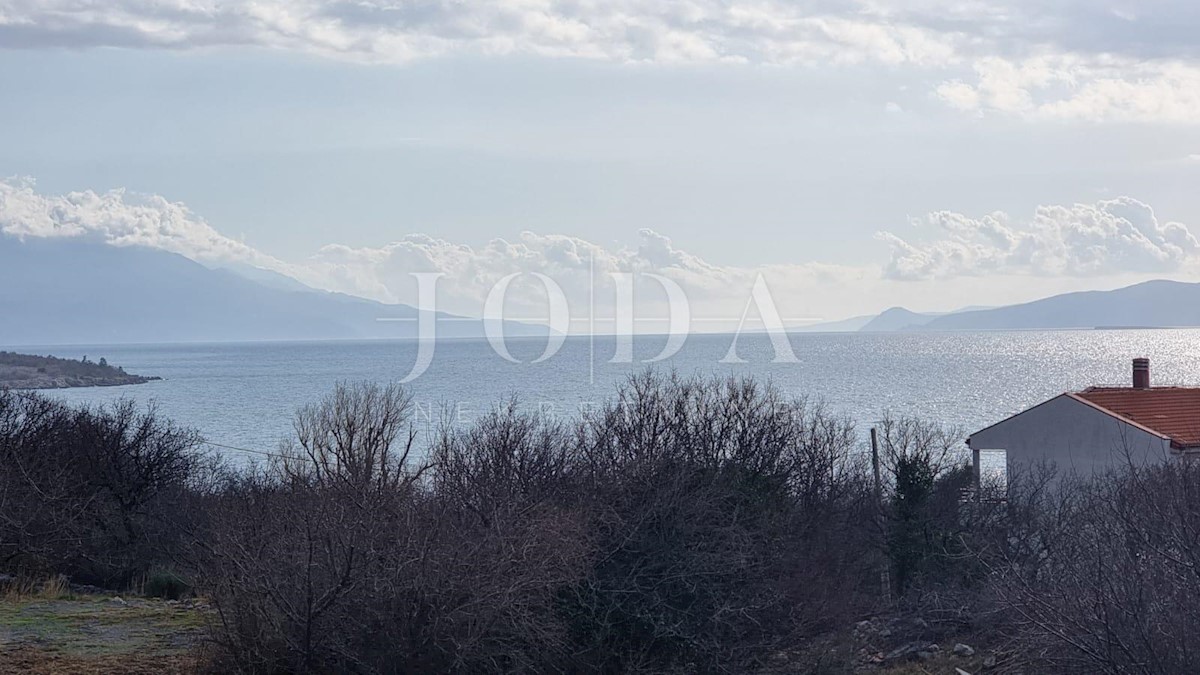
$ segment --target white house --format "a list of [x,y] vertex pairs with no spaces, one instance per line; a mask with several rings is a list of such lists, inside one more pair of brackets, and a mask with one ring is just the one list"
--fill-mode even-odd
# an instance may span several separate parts
[[1151,387],[1149,359],[1140,358],[1133,361],[1133,379],[1131,387],[1094,387],[1078,392],[1064,393],[972,434],[967,442],[979,467],[980,452],[1004,450],[1009,467],[1015,462],[1053,461],[1062,469],[1085,473],[1129,462],[1143,464],[1196,453],[1200,457],[1200,388]]

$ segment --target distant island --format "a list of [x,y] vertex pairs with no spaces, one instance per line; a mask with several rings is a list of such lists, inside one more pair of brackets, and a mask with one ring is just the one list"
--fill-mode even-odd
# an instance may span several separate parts
[[875,315],[858,316],[834,322],[814,324],[803,328],[803,332],[863,332],[867,333],[981,331],[1058,330],[1139,330],[1200,327],[1200,283],[1181,282],[1169,280],[1152,280],[1113,290],[1070,292],[1020,304],[997,307],[967,307],[948,312],[917,312],[901,307],[893,307]]
[[0,389],[48,389],[141,384],[162,378],[133,375],[125,372],[123,368],[111,366],[103,357],[97,362],[89,361],[86,356],[81,360],[62,359],[51,356],[39,356],[0,351]]

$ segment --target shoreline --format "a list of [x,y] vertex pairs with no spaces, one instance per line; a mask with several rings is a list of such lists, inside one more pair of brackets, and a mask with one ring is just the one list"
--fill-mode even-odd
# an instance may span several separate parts
[[155,376],[144,376],[126,373],[123,368],[111,366],[104,357],[97,362],[89,361],[86,356],[79,360],[65,359],[52,356],[31,355],[0,351],[0,389],[25,390],[46,390],[135,385],[163,379]]

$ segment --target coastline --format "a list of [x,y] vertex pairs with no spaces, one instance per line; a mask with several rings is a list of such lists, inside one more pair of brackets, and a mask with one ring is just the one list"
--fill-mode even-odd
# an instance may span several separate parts
[[75,388],[120,386],[141,384],[162,379],[154,376],[144,376],[126,373],[123,368],[111,366],[103,358],[98,362],[88,361],[86,356],[80,360],[63,359],[50,356],[31,355],[0,351],[0,389],[25,390],[43,390]]

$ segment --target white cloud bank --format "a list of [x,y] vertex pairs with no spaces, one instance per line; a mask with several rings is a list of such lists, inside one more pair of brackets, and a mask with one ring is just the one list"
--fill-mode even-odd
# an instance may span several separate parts
[[926,243],[911,243],[888,231],[878,236],[892,246],[892,256],[884,271],[890,279],[917,280],[1002,274],[1028,274],[1048,276],[1093,276],[1133,273],[1165,274],[1178,271],[1200,259],[1200,242],[1185,224],[1160,221],[1150,206],[1127,196],[1090,204],[1039,207],[1030,221],[1018,223],[1001,211],[977,219],[949,211],[932,213],[915,225],[934,228],[942,237]]
[[1152,121],[1188,124],[1200,123],[1200,66],[1179,60],[1145,61],[1114,57],[1090,58],[1062,54],[1018,60],[991,57],[980,59],[973,64],[974,78],[948,80],[936,87],[935,94],[952,107],[964,111],[978,113],[995,112],[1039,119],[1083,120],[1093,122],[1108,121]]
[[201,262],[242,262],[263,267],[279,267],[282,263],[218,232],[183,204],[155,195],[135,195],[120,189],[99,193],[89,190],[48,197],[37,192],[34,181],[29,178],[0,179],[0,233],[19,238],[79,238],[119,246],[143,246],[177,253]]
[[9,46],[98,46],[188,48],[221,45],[256,45],[359,60],[397,63],[454,53],[490,55],[520,54],[681,63],[724,61],[768,63],[882,61],[888,63],[940,63],[953,56],[953,47],[935,32],[889,20],[844,4],[765,0],[732,4],[718,0],[613,0],[581,3],[568,0],[427,0],[418,2],[387,0],[108,0],[102,3],[72,0],[0,0],[0,35]]
[[[1200,267],[1200,243],[1186,225],[1158,220],[1150,206],[1126,196],[1087,205],[1039,207],[1032,218],[1022,223],[1001,212],[975,219],[953,212],[936,212],[914,223],[938,235],[931,240],[914,242],[886,232],[878,235],[892,247],[891,259],[884,265],[866,264],[856,267],[812,262],[752,267],[722,266],[680,249],[667,237],[647,228],[640,231],[635,246],[604,246],[576,237],[525,232],[514,240],[496,239],[478,248],[417,233],[379,247],[355,248],[331,243],[304,260],[284,261],[223,235],[182,204],[157,196],[135,195],[122,190],[43,195],[28,178],[0,181],[0,235],[21,238],[80,238],[113,246],[142,246],[173,252],[209,265],[247,264],[289,275],[312,286],[388,302],[415,303],[414,272],[442,272],[438,294],[444,310],[477,316],[494,282],[509,274],[539,272],[561,284],[570,304],[579,310],[594,291],[599,305],[611,304],[615,295],[610,273],[650,271],[679,283],[692,302],[694,316],[733,320],[741,315],[756,277],[763,274],[784,316],[837,318],[874,312],[894,304],[916,304],[918,309],[947,309],[959,304],[1000,304],[1096,284],[1099,277],[1123,283],[1138,275],[1164,275]],[[535,316],[542,312],[545,297],[536,283],[514,284],[510,309]],[[639,285],[638,308],[657,314],[663,298],[655,283]],[[728,330],[730,323],[714,323],[695,330]]]
[[1064,0],[1051,4],[1029,0],[975,0],[961,3],[806,0],[613,0],[599,3],[568,0],[123,0],[0,0],[0,45],[19,48],[115,46],[119,47],[186,49],[219,46],[257,46],[367,62],[400,63],[446,55],[528,55],[676,64],[723,62],[827,67],[864,66],[928,84],[933,95],[951,107],[974,113],[1060,119],[1158,121],[1194,124],[1200,95],[1200,50],[1193,36],[1200,30],[1200,11],[1192,3],[1157,0]]
[[[346,293],[390,303],[415,303],[417,287],[412,272],[440,272],[439,299],[443,310],[478,316],[488,292],[499,279],[511,274],[542,273],[561,285],[571,303],[582,305],[592,292],[598,294],[598,304],[611,304],[615,296],[610,274],[650,272],[672,279],[713,316],[739,317],[757,276],[762,273],[779,297],[808,298],[818,290],[878,275],[878,271],[812,263],[758,268],[719,267],[674,246],[670,239],[650,229],[639,230],[637,247],[606,247],[575,237],[524,232],[515,240],[495,239],[477,248],[417,233],[380,247],[356,248],[331,243],[304,260],[283,261],[223,235],[182,204],[157,196],[134,195],[123,190],[73,192],[63,195],[42,195],[31,179],[0,180],[0,234],[18,238],[78,238],[114,246],[141,246],[173,252],[209,265],[247,264],[285,274],[316,288]],[[544,295],[535,283],[513,285],[510,308],[531,315],[544,313]],[[638,305],[653,311],[663,299],[652,283]],[[711,328],[729,328],[726,323]]]

